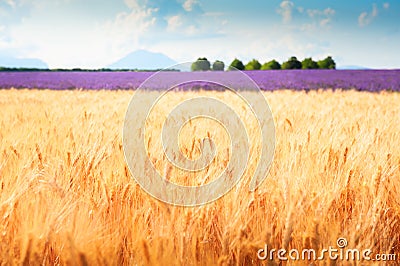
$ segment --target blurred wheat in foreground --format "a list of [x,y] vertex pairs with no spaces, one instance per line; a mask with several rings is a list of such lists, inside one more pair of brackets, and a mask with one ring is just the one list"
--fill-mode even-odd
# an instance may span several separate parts
[[[271,248],[312,248],[319,250],[335,245],[339,237],[345,237],[350,248],[372,249],[374,253],[398,254],[400,250],[400,190],[400,93],[367,93],[351,91],[326,91],[302,92],[280,91],[265,94],[274,114],[277,144],[275,158],[269,175],[255,194],[248,191],[248,179],[257,156],[257,146],[253,147],[248,172],[241,183],[221,199],[207,205],[194,208],[174,207],[160,202],[147,195],[132,179],[125,164],[122,147],[122,130],[125,111],[133,92],[2,90],[0,94],[0,234],[0,259],[2,264],[137,265],[241,265],[260,264],[279,265],[278,261],[259,261],[256,252],[266,244]],[[194,180],[169,166],[157,147],[159,139],[152,130],[158,130],[157,114],[150,121],[149,154],[158,170],[177,183],[199,184],[212,180],[212,174],[221,170],[229,159],[226,137],[216,124],[210,131],[200,122],[181,131],[182,151],[194,158],[199,153],[197,140],[208,134],[221,144],[214,168],[208,169],[202,180]],[[196,92],[176,92],[167,103],[179,98],[191,97]],[[216,97],[226,98],[224,92],[208,92]],[[341,265],[345,262],[327,260],[321,263]],[[312,262],[288,262],[288,264],[307,265]],[[258,140],[251,132],[252,141]]]

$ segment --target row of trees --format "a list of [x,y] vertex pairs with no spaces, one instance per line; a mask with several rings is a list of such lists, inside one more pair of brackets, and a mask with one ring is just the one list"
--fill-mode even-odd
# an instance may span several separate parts
[[161,69],[116,69],[104,68],[96,69],[74,68],[70,69],[62,68],[51,69],[47,68],[37,68],[15,67],[1,67],[0,65],[0,72],[150,72],[165,71],[178,72],[181,70],[177,69],[173,69],[171,68],[165,69],[159,68]]
[[[291,69],[336,69],[336,64],[331,55],[322,60],[315,61],[310,57],[300,61],[294,56],[292,56],[286,61],[281,64],[277,60],[272,60],[263,64],[261,64],[258,60],[254,59],[249,61],[245,66],[242,61],[236,58],[234,59],[228,67],[227,70],[231,70],[235,69],[242,70],[268,70]],[[224,61],[216,60],[212,65],[205,57],[201,57],[196,60],[191,66],[191,71],[206,71],[210,70],[217,71],[224,71],[225,67]]]

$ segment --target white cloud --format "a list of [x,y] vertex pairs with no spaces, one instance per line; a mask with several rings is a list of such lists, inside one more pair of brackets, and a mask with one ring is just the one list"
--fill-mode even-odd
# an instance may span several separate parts
[[329,7],[323,10],[315,9],[308,9],[307,11],[308,15],[312,18],[320,16],[325,16],[329,17],[334,15],[335,14],[335,10]]
[[13,8],[17,7],[16,6],[16,2],[13,0],[5,0],[6,4],[7,4]]
[[196,1],[198,0],[186,0],[183,4],[184,11],[185,9],[188,12],[192,11],[194,6],[199,3]]
[[376,4],[373,5],[372,17],[376,17],[378,14],[378,10]]
[[149,8],[140,4],[139,1],[129,0],[125,0],[126,5],[132,9],[128,12],[124,12],[117,14],[115,18],[99,25],[97,33],[104,41],[104,47],[101,48],[108,52],[107,53],[104,58],[105,63],[103,65],[108,64],[136,49],[140,49],[142,44],[141,42],[142,38],[146,37],[154,28],[157,21],[156,13],[158,12],[158,8]]
[[[186,44],[182,47],[178,45],[186,40],[190,43],[193,42],[193,37],[197,40],[204,39],[206,43],[214,36],[220,35],[224,17],[222,17],[223,13],[213,12],[205,13],[202,9],[198,0],[175,0],[173,4],[174,9],[169,9],[169,5],[166,1],[160,4],[146,0],[124,0],[127,6],[131,8],[131,13],[127,14],[122,13],[122,17],[112,22],[107,31],[110,35],[111,42],[115,48],[115,53],[122,50],[125,54],[136,49],[141,48],[164,53],[173,58],[175,49],[168,50],[168,53],[161,47],[167,42],[173,42],[176,47],[180,47],[175,52],[181,53],[183,49],[187,49]],[[152,8],[156,6],[160,9]]]
[[335,14],[335,10],[331,8],[326,8],[323,12],[325,15],[329,16],[333,16]]
[[190,25],[185,29],[185,33],[188,35],[191,35],[192,36],[198,33],[199,31],[199,29],[194,25]]
[[292,10],[294,6],[293,2],[286,0],[285,0],[281,2],[280,7],[277,12],[278,12],[278,14],[282,15],[283,21],[284,23],[288,23],[291,21],[292,17]]
[[167,25],[167,30],[170,31],[174,31],[178,29],[178,28],[182,26],[183,22],[182,21],[182,17],[180,15],[176,15],[167,19],[168,27]]
[[386,3],[383,3],[383,8],[385,9],[389,9],[390,5],[388,2],[384,2]]
[[364,12],[363,12],[359,15],[358,20],[359,26],[363,27],[369,24],[373,21],[374,18],[378,16],[378,9],[376,5],[377,4],[373,4],[373,8],[371,12],[372,13]]
[[285,0],[280,3],[280,7],[278,8],[277,13],[281,15],[284,23],[288,23],[292,21],[293,15],[297,12],[298,15],[305,13],[313,20],[311,23],[306,23],[298,27],[302,30],[314,30],[319,27],[325,27],[329,25],[332,19],[335,14],[335,10],[329,7],[322,10],[318,9],[308,9],[306,10],[302,7],[295,7],[294,3],[287,0]]
[[328,25],[331,21],[331,19],[329,18],[325,18],[327,19],[322,19],[320,22],[320,26],[324,27]]
[[200,32],[200,31],[199,27],[194,24],[191,24],[188,18],[182,15],[183,14],[177,14],[179,15],[172,16],[167,19],[167,32],[173,33],[176,34],[189,36],[193,36],[197,34],[201,34],[204,32]]
[[369,24],[371,20],[370,18],[369,20],[369,16],[367,12],[363,12],[359,15],[358,20],[358,22],[360,26],[365,26]]
[[131,9],[134,10],[143,9],[143,7],[144,7],[146,3],[145,4],[145,0],[124,0],[125,5]]
[[206,12],[202,15],[204,16],[213,17],[218,17],[223,16],[226,14],[223,12]]
[[324,10],[314,9],[309,9],[308,8],[307,13],[310,18],[314,20],[314,23],[309,24],[311,23],[305,24],[302,26],[303,30],[311,30],[316,29],[318,25],[321,27],[327,27],[330,23],[332,19],[335,14],[335,10],[329,7],[325,9]]
[[313,18],[318,14],[320,14],[320,11],[315,9],[308,9],[307,12],[310,17]]

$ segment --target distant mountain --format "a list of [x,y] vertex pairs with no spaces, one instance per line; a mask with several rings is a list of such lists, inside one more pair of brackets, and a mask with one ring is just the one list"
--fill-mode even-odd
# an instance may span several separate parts
[[149,70],[160,69],[172,66],[176,64],[176,61],[161,53],[156,53],[144,50],[137,50],[127,55],[121,59],[110,65],[106,68],[117,69],[144,69]]
[[48,65],[43,61],[39,59],[29,58],[18,58],[7,56],[0,56],[0,67],[21,68],[48,68]]
[[342,70],[366,70],[371,69],[366,67],[354,65],[345,65],[343,66],[338,66],[337,69]]

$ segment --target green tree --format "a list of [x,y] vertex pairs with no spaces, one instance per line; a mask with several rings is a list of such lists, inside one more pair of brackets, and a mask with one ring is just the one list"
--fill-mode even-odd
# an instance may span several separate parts
[[212,68],[212,70],[215,71],[224,71],[225,66],[224,62],[220,61],[221,60],[217,60],[213,63]]
[[271,60],[271,61],[265,63],[261,66],[261,70],[274,70],[281,69],[281,67],[280,63],[275,60]]
[[192,71],[206,71],[210,70],[210,62],[206,59],[208,58],[202,57],[204,58],[199,58],[194,62],[192,63],[191,68]]
[[294,56],[290,57],[287,61],[282,64],[282,69],[301,69],[302,67],[302,65],[300,61]]
[[245,70],[259,70],[261,67],[261,65],[259,61],[255,59],[253,59],[245,65]]
[[314,62],[310,56],[309,58],[305,58],[301,63],[302,65],[302,69],[318,69],[319,67],[318,63],[315,60]]
[[228,70],[243,70],[245,69],[245,65],[244,67],[243,62],[236,58],[232,61],[232,62],[228,68]]
[[325,59],[318,61],[318,64],[319,68],[324,69],[336,69],[336,64],[334,60],[333,60],[331,56],[326,57]]

